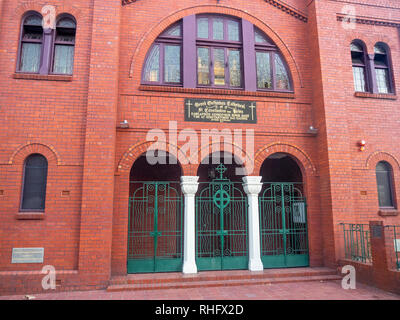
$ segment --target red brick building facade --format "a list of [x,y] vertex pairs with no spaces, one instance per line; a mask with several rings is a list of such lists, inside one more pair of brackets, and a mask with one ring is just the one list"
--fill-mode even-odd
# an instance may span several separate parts
[[[234,144],[230,151],[239,158],[253,160],[254,170],[248,176],[262,176],[262,166],[271,155],[285,155],[294,160],[301,172],[304,196],[307,200],[307,219],[308,265],[335,267],[340,257],[342,233],[339,223],[367,223],[372,220],[382,220],[384,225],[400,225],[397,206],[400,202],[400,107],[397,96],[397,87],[400,76],[400,4],[387,0],[255,0],[161,1],[149,0],[125,1],[115,0],[65,1],[0,0],[0,142],[0,292],[41,291],[42,266],[51,264],[57,271],[57,284],[63,289],[105,288],[113,275],[127,275],[128,238],[132,168],[153,142],[146,137],[153,128],[162,129],[171,139],[170,121],[176,121],[178,133],[189,127],[200,135],[202,129],[254,129],[254,153],[250,154]],[[275,46],[287,68],[291,83],[290,90],[248,90],[249,73],[244,69],[243,87],[238,89],[187,85],[189,76],[182,70],[182,85],[153,85],[143,81],[143,69],[154,42],[170,26],[182,20],[184,38],[188,21],[202,15],[230,17],[262,33]],[[46,45],[57,40],[55,28],[49,36],[43,31],[40,71],[26,72],[21,69],[24,35],[38,27],[25,27],[24,20],[32,12],[48,19],[52,13],[58,22],[64,16],[75,22],[73,72],[53,73],[56,59],[46,60]],[[257,104],[257,123],[221,123],[185,121],[185,99],[232,100]],[[22,210],[27,157],[39,154],[48,162],[44,210]],[[381,160],[390,165],[391,206],[379,205],[376,167]],[[14,248],[44,248],[43,263],[12,263]],[[355,52],[352,66],[351,43],[363,50],[365,77],[363,90],[355,90]],[[383,90],[378,65],[379,48],[385,48],[387,75],[387,90]],[[199,176],[199,163],[180,164],[181,176]],[[177,146],[165,143],[165,151],[178,155],[185,141],[179,141]],[[183,69],[189,56],[183,48]],[[246,59],[241,59],[245,68],[253,68]],[[211,154],[211,141],[205,154]]]

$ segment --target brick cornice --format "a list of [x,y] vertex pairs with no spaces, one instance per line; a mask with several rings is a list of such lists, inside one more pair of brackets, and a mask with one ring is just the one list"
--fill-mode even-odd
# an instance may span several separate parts
[[358,16],[348,16],[344,14],[338,13],[337,14],[337,20],[340,21],[344,21],[344,20],[349,18],[350,22],[354,22],[360,24],[377,25],[382,26],[386,26],[400,28],[400,20],[395,20],[383,19],[374,17]]
[[266,2],[282,11],[304,22],[306,22],[309,20],[308,19],[307,15],[294,8],[287,4],[281,1],[277,0],[265,0],[265,2]]
[[121,2],[122,6],[130,4],[135,2],[138,0],[122,0]]

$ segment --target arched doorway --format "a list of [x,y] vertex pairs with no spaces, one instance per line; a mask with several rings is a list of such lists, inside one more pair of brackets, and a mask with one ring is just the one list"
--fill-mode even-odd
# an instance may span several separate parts
[[211,155],[203,161],[198,170],[199,182],[199,188],[196,198],[196,261],[198,270],[213,270],[246,269],[248,265],[247,217],[247,198],[243,190],[242,183],[242,176],[238,174],[237,169],[242,167],[231,154],[224,153]]
[[304,194],[304,189],[302,173],[297,163],[290,155],[283,153],[275,153],[265,160],[260,170],[260,174],[262,177],[263,187],[259,197],[260,219],[261,247],[261,256],[264,268],[300,267],[309,265],[306,201]]
[[165,272],[182,271],[182,256],[183,238],[182,234],[183,214],[183,201],[179,182],[182,172],[181,168],[176,159],[170,155],[166,157],[166,164],[149,164],[145,155],[141,155],[133,164],[130,175],[129,219],[128,248],[128,258],[127,267],[128,273]]

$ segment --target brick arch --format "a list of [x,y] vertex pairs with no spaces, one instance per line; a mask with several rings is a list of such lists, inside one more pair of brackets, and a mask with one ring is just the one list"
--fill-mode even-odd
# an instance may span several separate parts
[[49,3],[47,4],[39,3],[35,0],[29,0],[20,4],[14,11],[13,15],[13,19],[20,20],[23,15],[28,11],[36,11],[41,14],[41,11],[44,5],[53,5],[56,9],[56,18],[62,14],[68,14],[73,15],[76,20],[77,24],[79,24],[79,21],[82,17],[81,11],[75,7],[67,4],[58,5]]
[[258,175],[260,171],[262,165],[265,159],[266,159],[271,155],[275,153],[286,153],[294,157],[297,161],[303,173],[303,180],[307,177],[314,176],[317,174],[317,170],[308,154],[300,148],[294,145],[281,142],[276,142],[263,147],[256,152],[255,159],[254,172]]
[[[129,74],[130,79],[134,77],[134,67],[137,66],[143,67],[147,53],[155,40],[167,27],[186,16],[203,13],[212,13],[229,15],[245,19],[254,25],[266,34],[276,45],[283,56],[287,64],[290,71],[294,87],[303,87],[303,81],[300,74],[298,66],[290,50],[279,36],[266,22],[259,19],[243,10],[223,5],[216,6],[208,5],[201,5],[185,8],[174,12],[154,25],[141,39],[133,54]],[[141,79],[141,71],[135,74],[135,81],[140,83]]]
[[400,169],[400,163],[398,159],[395,156],[388,152],[380,151],[378,151],[371,154],[370,154],[365,163],[365,168],[368,169],[375,169],[377,163],[381,161],[385,161],[389,163],[393,168],[398,167],[396,168]]
[[234,144],[234,143],[230,144],[232,150],[225,150],[225,143],[209,143],[208,145],[201,147],[195,155],[194,154],[190,160],[191,164],[188,169],[190,175],[196,176],[199,167],[202,161],[201,156],[205,153],[208,157],[213,151],[213,146],[217,146],[216,150],[222,152],[229,152],[243,162],[246,171],[250,171],[251,168],[247,166],[253,161],[253,160],[244,149]]
[[40,143],[28,143],[21,146],[16,150],[14,152],[11,156],[8,162],[10,164],[23,164],[25,160],[29,155],[37,153],[44,155],[50,164],[62,165],[61,159],[58,153],[53,146]]
[[[119,162],[117,169],[116,174],[126,173],[130,172],[131,169],[135,161],[142,155],[148,151],[151,146],[156,142],[154,141],[149,141],[145,142],[140,142],[133,145],[124,153]],[[179,164],[179,155],[182,156],[186,163],[189,163],[189,160],[186,155],[181,150],[178,146],[173,145],[167,142],[164,142],[165,148],[157,146],[157,150],[162,150],[169,153],[173,155],[177,158]],[[182,173],[185,174],[188,170],[188,166],[180,164],[182,169]],[[174,154],[174,152],[171,152],[171,147],[177,149],[178,154]]]
[[397,50],[397,43],[392,41],[394,40],[384,34],[381,34],[377,36],[369,35],[368,36],[364,33],[360,32],[353,32],[355,33],[348,34],[345,39],[348,44],[348,49],[350,55],[350,43],[354,40],[358,40],[362,41],[365,45],[366,53],[369,54],[374,54],[374,47],[378,42],[382,42],[386,44],[389,48],[391,51],[396,50]]

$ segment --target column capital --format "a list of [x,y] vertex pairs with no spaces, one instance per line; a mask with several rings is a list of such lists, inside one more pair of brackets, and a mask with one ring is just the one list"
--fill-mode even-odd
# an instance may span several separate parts
[[262,188],[262,184],[261,181],[262,177],[260,176],[246,176],[242,178],[243,180],[243,187],[245,192],[249,195],[253,194],[254,195],[258,195],[260,192]]
[[181,184],[182,192],[186,195],[193,195],[197,192],[199,183],[198,184],[199,176],[181,176]]

